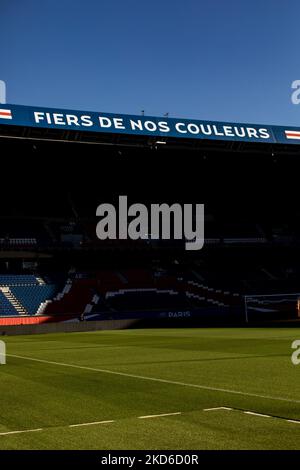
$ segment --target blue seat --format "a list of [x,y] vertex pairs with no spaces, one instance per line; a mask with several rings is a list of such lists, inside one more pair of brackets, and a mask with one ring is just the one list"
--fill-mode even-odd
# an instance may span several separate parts
[[5,296],[3,293],[3,292],[0,291],[0,316],[15,316],[19,315],[17,311],[11,303]]
[[28,313],[33,315],[36,314],[40,305],[47,300],[53,298],[57,292],[57,286],[53,285],[29,285],[15,286],[11,286],[10,289],[12,293],[24,307]]
[[36,276],[30,274],[28,275],[12,275],[0,274],[0,285],[4,286],[8,286],[26,284],[30,284],[39,285],[38,281],[36,277]]

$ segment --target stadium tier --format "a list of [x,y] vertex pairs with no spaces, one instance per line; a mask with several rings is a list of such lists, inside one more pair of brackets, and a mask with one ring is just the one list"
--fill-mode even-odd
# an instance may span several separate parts
[[57,289],[56,285],[46,285],[42,278],[31,275],[0,275],[0,290],[1,294],[0,301],[0,315],[5,316],[6,314],[11,315],[34,315],[38,313],[40,307],[47,299],[51,299],[55,294]]
[[[45,277],[30,275],[2,275],[0,289],[0,317],[10,316],[23,317],[33,316],[56,317],[58,322],[61,316],[86,320],[96,319],[161,318],[178,314],[197,317],[204,319],[242,320],[244,318],[245,296],[251,300],[251,306],[253,317],[257,312],[261,319],[281,317],[282,313],[286,319],[296,319],[298,315],[297,307],[298,295],[290,299],[291,292],[296,292],[296,282],[288,282],[284,279],[275,278],[270,268],[261,267],[259,287],[251,285],[250,279],[259,277],[259,273],[250,270],[247,281],[246,273],[235,279],[238,273],[231,268],[231,279],[224,280],[224,272],[213,271],[215,278],[209,280],[205,266],[200,267],[196,264],[188,269],[177,265],[178,272],[172,265],[168,269],[158,266],[154,269],[130,268],[88,272],[69,272],[64,284],[46,284]],[[281,299],[271,297],[260,299],[260,292],[271,292],[275,293],[280,291],[282,295]]]
[[0,288],[0,315],[3,316],[13,316],[18,315],[18,312],[11,301],[4,293]]
[[3,286],[8,286],[29,285],[37,285],[43,283],[43,280],[39,279],[33,275],[28,275],[24,274],[18,275],[10,275],[0,274],[0,285]]
[[[11,181],[8,177],[0,187],[0,196],[4,202],[0,214],[0,318],[27,318],[90,320],[94,319],[191,317],[243,321],[255,318],[298,319],[298,301],[300,289],[300,208],[298,202],[298,178],[300,167],[300,146],[297,131],[291,133],[283,126],[265,126],[170,119],[150,118],[143,116],[119,116],[124,126],[121,132],[114,115],[86,113],[92,124],[86,127],[80,113],[5,105],[12,117],[0,124],[0,146],[3,155],[19,155],[18,160],[6,158],[1,162],[3,174],[13,175],[14,192],[11,188]],[[186,251],[184,239],[178,240],[172,232],[169,239],[153,236],[152,226],[138,239],[99,239],[96,229],[99,218],[96,212],[100,204],[117,205],[121,195],[127,196],[128,204],[142,203],[146,208],[151,204],[204,204],[204,247],[198,251]]]

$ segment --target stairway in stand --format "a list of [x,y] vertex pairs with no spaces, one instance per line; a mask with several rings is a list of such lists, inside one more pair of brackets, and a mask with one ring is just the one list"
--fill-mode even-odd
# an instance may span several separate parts
[[18,300],[11,291],[9,287],[0,287],[0,289],[3,294],[7,299],[13,306],[17,312],[21,315],[27,315],[28,313],[26,309],[24,307]]

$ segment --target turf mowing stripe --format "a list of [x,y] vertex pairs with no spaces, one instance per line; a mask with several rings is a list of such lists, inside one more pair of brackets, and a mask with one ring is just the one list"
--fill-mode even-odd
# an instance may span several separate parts
[[68,427],[71,428],[85,426],[89,426],[103,424],[113,423],[116,421],[112,420],[106,420],[108,421],[103,421],[95,422],[85,423],[69,425]]
[[157,382],[200,389],[205,390],[225,393],[259,398],[278,401],[282,401],[292,403],[300,403],[300,400],[296,400],[282,397],[275,397],[268,395],[262,395],[253,393],[227,389],[202,385],[193,384],[170,380],[157,378],[138,375],[104,369],[94,368],[72,364],[63,363],[28,357],[20,356],[19,355],[7,354],[7,357],[12,357],[20,359],[43,363],[52,365],[59,366],[74,368],[91,371],[132,378]]
[[0,437],[1,436],[16,434],[27,433],[32,432],[36,432],[44,430],[41,428],[37,428],[39,429],[22,430],[18,431],[13,431],[2,433],[0,433]]
[[180,415],[182,413],[180,412],[176,412],[172,413],[169,413],[154,415],[139,416],[138,419],[145,419],[154,418],[170,416],[176,415]]

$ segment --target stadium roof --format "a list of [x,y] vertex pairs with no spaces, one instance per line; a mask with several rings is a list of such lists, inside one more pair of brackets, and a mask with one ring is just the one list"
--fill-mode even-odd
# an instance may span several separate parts
[[33,139],[68,141],[87,143],[100,143],[116,145],[132,145],[136,146],[153,145],[160,145],[195,148],[195,147],[224,150],[248,151],[246,150],[269,152],[275,147],[282,152],[298,153],[300,144],[300,127],[266,125],[223,122],[161,117],[143,116],[82,111],[51,108],[31,107],[5,104],[0,107],[0,137],[9,137]]

